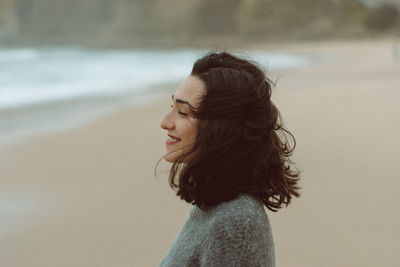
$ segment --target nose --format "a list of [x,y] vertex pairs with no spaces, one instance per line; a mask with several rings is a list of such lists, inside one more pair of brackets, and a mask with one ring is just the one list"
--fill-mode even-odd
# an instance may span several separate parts
[[174,128],[174,124],[169,115],[170,113],[169,111],[164,117],[161,122],[160,125],[162,129],[167,130],[172,130]]

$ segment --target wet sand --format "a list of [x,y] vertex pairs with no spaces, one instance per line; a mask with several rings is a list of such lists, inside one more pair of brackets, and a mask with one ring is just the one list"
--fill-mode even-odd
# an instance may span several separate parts
[[[276,249],[277,266],[397,266],[399,261],[400,211],[397,193],[400,186],[398,167],[400,143],[400,60],[393,57],[393,40],[377,41],[325,42],[282,45],[278,47],[256,46],[251,48],[297,53],[312,56],[313,64],[306,68],[286,70],[270,75],[273,80],[279,78],[272,98],[280,110],[287,126],[297,138],[295,161],[302,172],[301,197],[293,200],[293,204],[277,213],[268,212],[272,225]],[[0,148],[0,266],[156,266],[165,254],[183,225],[191,206],[180,200],[168,186],[167,177],[168,164],[162,161],[155,179],[154,166],[163,154],[166,134],[159,127],[160,120],[169,107],[170,96],[166,94],[165,98],[147,106],[127,109],[107,116],[83,127],[37,137],[6,148]]]

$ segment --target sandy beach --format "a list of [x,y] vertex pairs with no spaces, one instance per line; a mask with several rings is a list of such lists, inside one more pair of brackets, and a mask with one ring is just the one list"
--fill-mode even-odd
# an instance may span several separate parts
[[[400,46],[400,40],[383,40],[379,41],[355,41],[304,43],[266,46],[257,45],[249,48],[296,53],[308,56],[313,60],[310,66],[298,69],[292,69],[270,74],[271,80],[278,80],[272,99],[281,112],[286,125],[296,137],[297,145],[294,157],[298,167],[302,172],[301,197],[293,200],[293,204],[275,213],[268,211],[274,235],[277,267],[398,266],[400,259],[400,215],[399,202],[400,176],[398,170],[400,143],[400,59],[393,56],[393,45]],[[11,146],[0,148],[0,266],[157,266],[178,234],[192,206],[177,198],[168,184],[167,173],[169,165],[162,161],[154,177],[154,166],[163,154],[166,134],[159,126],[162,117],[169,107],[171,90],[153,104],[123,110],[81,127],[60,132],[38,136]]]

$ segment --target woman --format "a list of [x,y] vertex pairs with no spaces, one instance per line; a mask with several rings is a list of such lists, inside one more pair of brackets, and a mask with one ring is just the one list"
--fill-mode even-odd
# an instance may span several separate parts
[[190,76],[183,81],[172,96],[172,109],[166,114],[161,123],[161,127],[169,133],[166,143],[167,154],[163,158],[172,164],[169,180],[171,188],[177,189],[177,196],[194,205],[179,235],[166,255],[159,266],[275,266],[274,246],[270,225],[264,206],[273,211],[289,204],[291,196],[299,197],[297,183],[299,174],[291,168],[292,162],[289,158],[292,152],[286,134],[295,139],[280,123],[279,112],[270,99],[271,93],[271,82],[255,63],[224,53],[209,53],[195,62]]

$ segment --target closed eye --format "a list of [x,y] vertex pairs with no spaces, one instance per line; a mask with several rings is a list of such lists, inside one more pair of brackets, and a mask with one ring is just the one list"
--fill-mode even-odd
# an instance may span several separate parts
[[[188,114],[180,111],[178,111],[178,115],[179,114],[183,116],[188,116]],[[173,108],[173,104],[171,104],[170,107]]]

